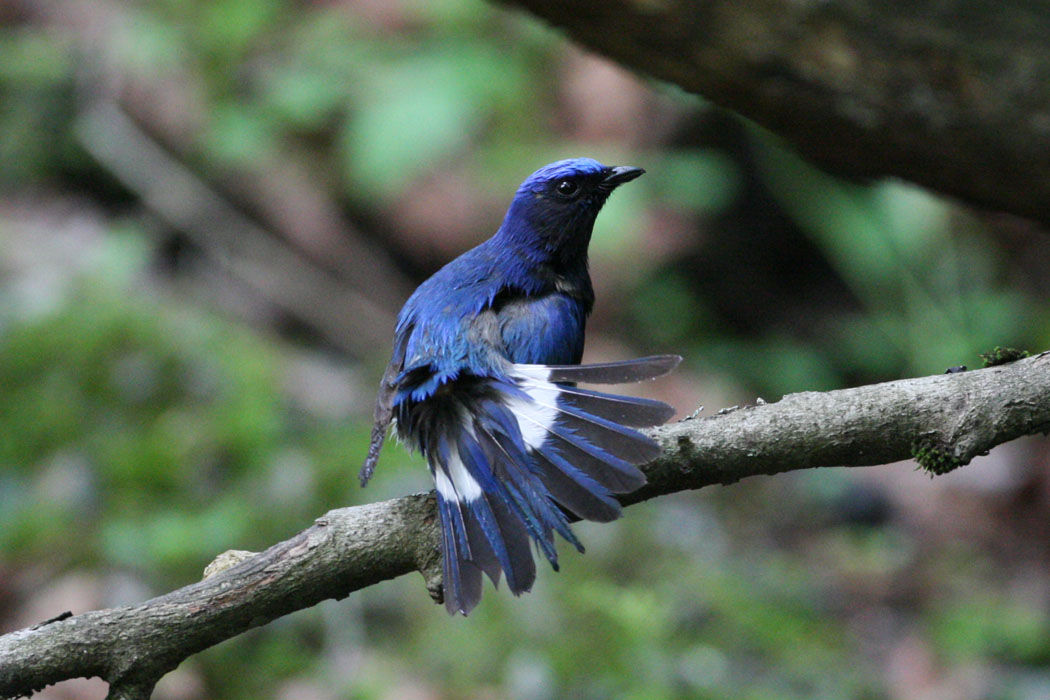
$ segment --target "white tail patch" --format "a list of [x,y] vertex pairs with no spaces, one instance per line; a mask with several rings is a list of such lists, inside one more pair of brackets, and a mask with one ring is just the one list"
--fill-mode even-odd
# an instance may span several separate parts
[[546,382],[545,377],[549,372],[546,367],[539,365],[516,365],[520,388],[532,399],[528,400],[518,397],[508,397],[504,403],[515,416],[524,442],[531,449],[536,450],[542,446],[555,422],[559,413],[556,401],[560,390],[557,386]]
[[544,365],[526,364],[514,364],[514,374],[520,379],[527,379],[547,383],[549,379],[551,372],[548,366]]
[[456,448],[452,446],[450,450],[448,464],[444,466],[438,464],[434,474],[436,489],[446,501],[470,502],[482,497],[482,488],[473,476],[467,470]]

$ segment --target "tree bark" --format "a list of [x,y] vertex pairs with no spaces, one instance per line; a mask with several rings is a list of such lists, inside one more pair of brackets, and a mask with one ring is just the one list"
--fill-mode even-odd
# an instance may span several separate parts
[[[433,598],[440,599],[440,559],[433,496],[421,493],[390,501],[331,511],[298,535],[208,576],[204,580],[137,605],[60,617],[0,637],[0,698],[17,697],[65,679],[98,675],[111,684],[110,698],[148,698],[156,681],[190,655],[283,615],[413,571],[420,571]],[[788,395],[778,402],[724,411],[712,417],[689,419],[651,431],[662,447],[662,456],[645,467],[649,485],[623,499],[625,504],[711,484],[730,484],[744,477],[814,467],[876,465],[917,456],[922,465],[937,474],[958,467],[999,444],[1021,436],[1050,431],[1050,353],[977,371],[898,381],[824,393],[810,392]]]
[[1006,211],[1050,224],[1050,23],[1050,4],[1044,0],[779,0],[578,0],[507,0],[566,30],[573,39],[636,70],[675,84],[759,123],[790,142],[798,151],[832,173],[854,177],[897,176],[986,208]]

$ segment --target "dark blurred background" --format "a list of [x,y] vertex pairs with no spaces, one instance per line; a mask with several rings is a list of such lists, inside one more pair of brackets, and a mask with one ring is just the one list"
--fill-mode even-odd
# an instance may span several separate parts
[[[536,20],[473,0],[8,0],[0,3],[0,632],[57,615],[138,601],[199,579],[204,566],[226,548],[258,550],[299,531],[328,509],[430,488],[422,460],[389,443],[372,486],[362,492],[354,476],[365,452],[373,392],[388,355],[394,315],[413,287],[451,258],[493,233],[518,182],[547,161],[580,155],[647,168],[647,176],[616,193],[599,219],[591,251],[598,302],[587,336],[589,361],[675,351],[687,358],[676,375],[640,389],[676,405],[682,416],[802,390],[823,390],[980,365],[977,353],[1001,344],[1038,350],[1050,346],[1046,234],[1017,219],[968,211],[902,182],[847,183],[820,173],[781,148],[769,134],[668,85],[651,83],[574,46]],[[1050,457],[1046,440],[1009,443],[949,476],[931,480],[909,463],[859,470],[825,469],[758,479],[635,505],[618,524],[579,527],[588,555],[565,552],[562,574],[542,571],[533,593],[520,599],[490,591],[470,619],[450,619],[414,575],[293,615],[194,657],[160,683],[158,700],[273,698],[283,700],[495,698],[762,699],[1044,699],[1050,696]],[[40,698],[103,698],[98,679],[50,687]]]

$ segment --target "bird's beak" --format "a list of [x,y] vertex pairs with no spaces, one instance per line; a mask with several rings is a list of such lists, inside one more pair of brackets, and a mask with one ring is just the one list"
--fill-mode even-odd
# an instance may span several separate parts
[[620,185],[640,177],[646,171],[640,168],[628,166],[616,166],[609,169],[601,183],[600,187],[610,191]]

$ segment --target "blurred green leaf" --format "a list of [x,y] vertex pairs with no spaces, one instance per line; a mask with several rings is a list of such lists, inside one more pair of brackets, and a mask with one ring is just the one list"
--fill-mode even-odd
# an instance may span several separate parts
[[195,38],[211,52],[215,58],[227,61],[243,53],[264,33],[275,30],[281,26],[282,10],[289,6],[282,0],[211,0],[199,4],[200,14],[195,23]]
[[737,198],[742,184],[738,166],[723,152],[714,150],[683,150],[664,155],[647,176],[647,186],[662,199],[685,211],[711,216],[719,213]]
[[345,166],[350,180],[366,194],[389,196],[401,190],[410,180],[435,164],[437,160],[467,142],[479,117],[462,98],[441,83],[420,76],[418,82],[391,92],[360,108],[346,130],[342,145]]
[[73,56],[72,47],[53,36],[49,36],[41,32],[5,28],[0,30],[0,84],[12,88],[17,86],[21,89],[30,86],[54,85],[64,83],[68,80],[73,64]]
[[273,155],[276,141],[276,126],[270,116],[253,106],[234,102],[216,105],[204,138],[204,146],[208,152],[220,165],[247,165],[259,162]]
[[362,188],[364,194],[388,197],[399,192],[415,177],[437,166],[440,160],[470,142],[493,110],[519,98],[524,77],[519,68],[495,47],[465,42],[457,47],[445,47],[396,61],[385,71],[371,78],[369,90],[359,94],[341,137],[341,149],[347,175],[355,189]]

